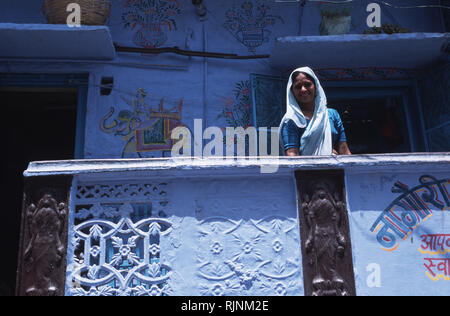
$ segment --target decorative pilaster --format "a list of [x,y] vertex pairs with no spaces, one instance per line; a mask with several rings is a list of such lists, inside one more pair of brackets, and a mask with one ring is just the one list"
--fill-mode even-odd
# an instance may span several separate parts
[[67,244],[67,221],[69,193],[72,180],[72,176],[50,176],[48,177],[41,177],[25,178],[24,199],[23,206],[18,269],[16,295],[25,296],[64,296],[65,275]]
[[351,296],[356,295],[352,259],[351,244],[345,198],[344,177],[343,171],[315,171],[305,172],[297,171],[296,175],[299,201],[299,208],[300,228],[303,263],[305,294],[311,296]]

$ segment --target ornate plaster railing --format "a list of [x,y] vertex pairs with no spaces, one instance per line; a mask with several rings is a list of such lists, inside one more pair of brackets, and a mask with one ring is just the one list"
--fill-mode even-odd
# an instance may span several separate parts
[[[358,295],[358,277],[355,273],[355,244],[350,230],[348,201],[349,186],[358,181],[358,174],[414,173],[417,169],[449,175],[449,154],[410,154],[404,155],[382,155],[288,158],[212,159],[96,160],[33,162],[24,173],[25,187],[17,289],[17,295],[282,295]],[[262,167],[277,171],[272,173],[260,173]]]

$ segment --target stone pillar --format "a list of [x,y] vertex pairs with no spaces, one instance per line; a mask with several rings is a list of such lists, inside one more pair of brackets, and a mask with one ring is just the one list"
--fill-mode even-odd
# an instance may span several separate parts
[[16,296],[64,296],[65,279],[67,244],[67,226],[69,198],[72,176],[43,176],[25,178],[21,229],[17,275]]
[[356,296],[353,267],[351,245],[345,194],[344,172],[340,170],[327,170],[325,171],[297,171],[296,175],[299,204],[299,212],[305,295],[312,296]]

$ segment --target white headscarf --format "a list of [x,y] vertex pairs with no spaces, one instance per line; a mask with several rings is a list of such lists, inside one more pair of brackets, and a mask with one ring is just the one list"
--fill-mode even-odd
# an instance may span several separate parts
[[291,90],[293,84],[292,77],[293,73],[299,71],[309,75],[315,80],[316,93],[314,114],[302,136],[300,143],[300,154],[304,156],[332,155],[332,143],[331,130],[327,108],[327,99],[324,91],[317,77],[311,68],[307,67],[302,67],[293,71],[289,77],[287,88],[287,94],[286,103],[287,101],[286,113],[282,119],[279,129],[280,133],[280,142],[284,148],[281,135],[281,128],[286,121],[291,120],[300,128],[305,128],[307,124],[306,119]]

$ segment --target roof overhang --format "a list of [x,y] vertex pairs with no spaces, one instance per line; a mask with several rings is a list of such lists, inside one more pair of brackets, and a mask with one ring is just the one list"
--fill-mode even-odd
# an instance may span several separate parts
[[271,64],[283,71],[288,71],[303,66],[308,66],[315,69],[326,68],[348,68],[371,67],[391,67],[413,69],[419,69],[440,59],[445,56],[445,50],[450,41],[450,33],[400,33],[398,34],[375,34],[371,35],[353,34],[326,36],[291,36],[277,38],[271,57]]
[[111,60],[115,58],[116,54],[109,28],[105,26],[90,26],[70,27],[66,25],[40,24],[24,24],[0,23],[0,41],[2,44],[0,47],[0,58],[25,59],[66,59],[89,60]]

